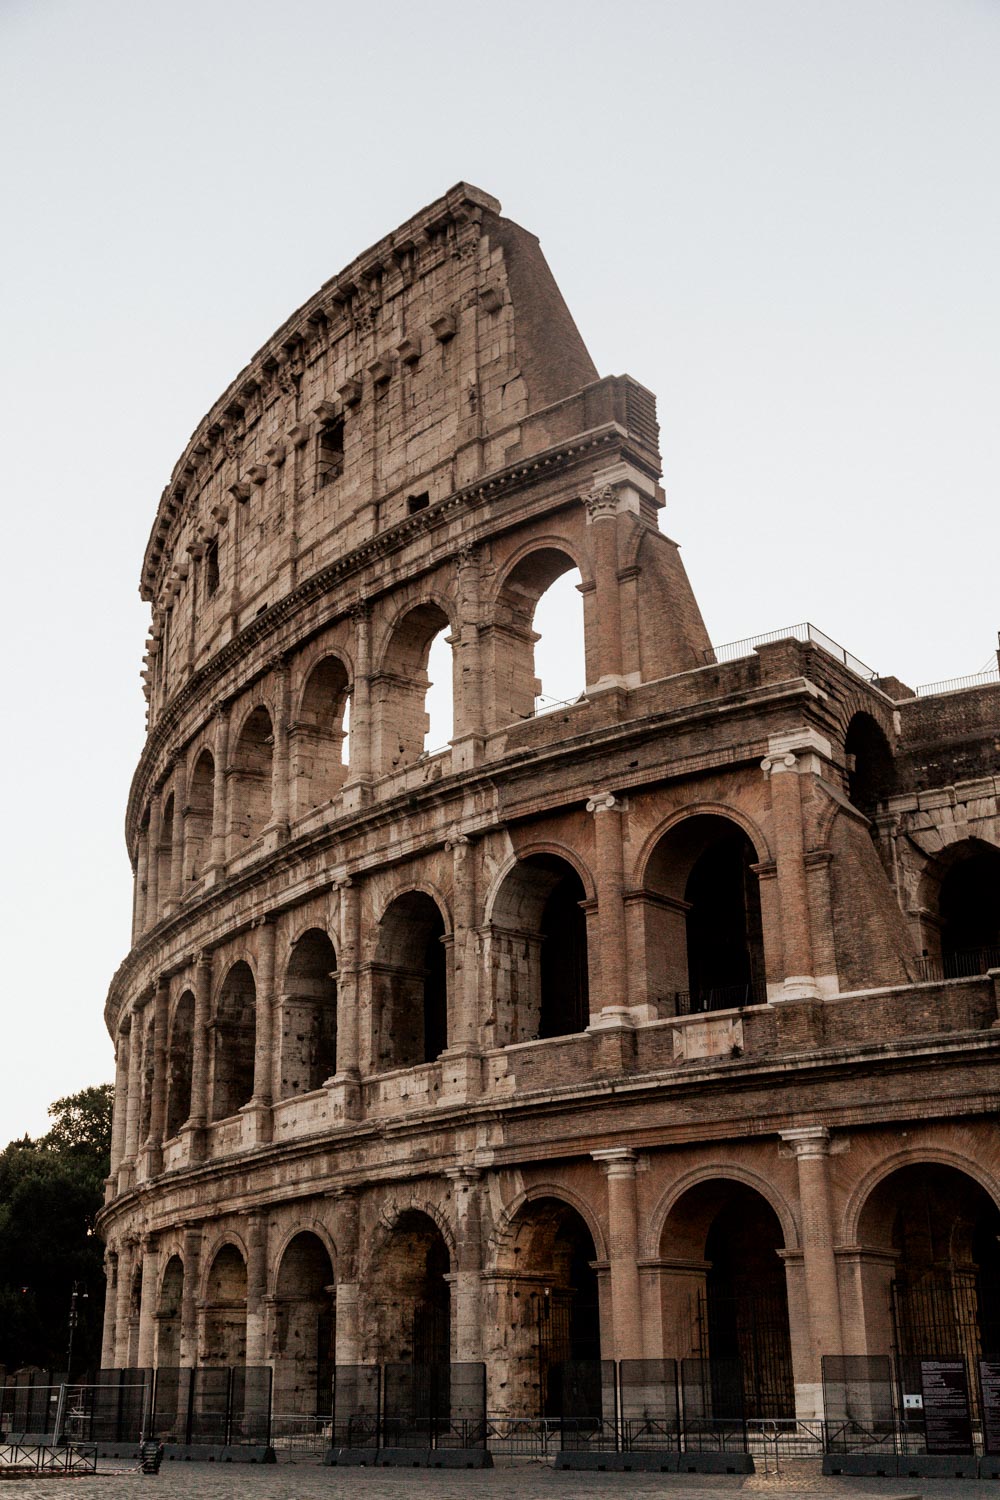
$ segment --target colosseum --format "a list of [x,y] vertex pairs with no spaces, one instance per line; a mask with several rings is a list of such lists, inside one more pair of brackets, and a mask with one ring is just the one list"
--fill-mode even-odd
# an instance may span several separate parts
[[[136,878],[132,948],[113,980],[104,1014],[117,1051],[112,1171],[100,1220],[109,1277],[102,1363],[107,1370],[268,1370],[275,1414],[327,1415],[335,1369],[483,1366],[490,1421],[543,1419],[560,1400],[554,1373],[568,1362],[735,1361],[748,1418],[807,1422],[822,1416],[824,1356],[958,1356],[970,1365],[1000,1347],[1000,813],[1000,685],[995,674],[918,691],[870,669],[812,626],[746,622],[769,633],[713,648],[674,541],[664,532],[655,397],[630,376],[599,376],[533,235],[502,216],[498,201],[463,182],[334,276],[272,336],[199,424],[160,499],[140,577],[153,616],[144,665],[149,731],[127,803],[127,842]],[[565,575],[575,576],[587,679],[571,702],[540,703],[535,652],[538,601]],[[433,644],[450,657],[454,729],[444,749],[428,743],[428,659]]]

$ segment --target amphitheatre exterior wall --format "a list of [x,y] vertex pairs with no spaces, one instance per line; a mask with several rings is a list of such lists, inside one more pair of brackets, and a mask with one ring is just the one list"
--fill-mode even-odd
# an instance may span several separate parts
[[[751,1395],[763,1416],[819,1413],[821,1355],[889,1351],[904,1277],[925,1264],[907,1218],[921,1192],[953,1229],[948,1275],[967,1274],[980,1240],[958,1253],[959,1225],[992,1225],[1000,1200],[997,1112],[1000,989],[997,690],[978,688],[921,699],[796,630],[714,652],[674,543],[657,527],[662,497],[654,397],[629,376],[599,378],[533,236],[501,217],[497,201],[462,183],[328,282],[259,352],[194,432],[162,497],[141,573],[153,620],[144,668],[150,731],[132,786],[125,829],[136,875],[133,945],[112,983],[105,1012],[117,1059],[112,1172],[100,1226],[109,1250],[104,1364],[270,1363],[285,1410],[315,1411],[330,1364],[415,1357],[487,1360],[490,1409],[535,1416],[544,1397],[543,1310],[549,1349],[624,1358],[702,1354],[742,1336],[739,1309],[755,1296],[771,1321],[770,1374]],[[587,679],[577,700],[537,712],[533,620],[539,598],[570,569],[578,568]],[[451,646],[454,731],[449,746],[425,748],[428,649],[443,630]]]

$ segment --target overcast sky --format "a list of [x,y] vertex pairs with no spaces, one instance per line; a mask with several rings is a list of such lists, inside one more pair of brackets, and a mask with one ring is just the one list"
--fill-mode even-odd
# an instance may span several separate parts
[[123,842],[124,803],[144,734],[139,668],[148,616],[136,593],[141,559],[161,489],[197,421],[266,337],[331,274],[461,178],[499,197],[507,214],[537,234],[601,374],[629,372],[658,393],[668,506],[662,524],[679,542],[713,640],[720,643],[809,618],[878,670],[917,684],[983,669],[996,645],[1000,360],[1000,7],[995,0],[508,0],[503,4],[214,0],[4,0],[0,8],[0,129],[2,133],[3,475],[3,983],[0,1140],[45,1130],[47,1103],[113,1072],[101,1011],[110,977],[127,950],[132,885]]

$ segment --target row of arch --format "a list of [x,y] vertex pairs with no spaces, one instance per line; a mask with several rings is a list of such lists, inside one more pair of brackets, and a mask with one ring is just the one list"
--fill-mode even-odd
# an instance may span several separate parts
[[[764,931],[757,866],[760,855],[742,825],[717,813],[698,813],[677,823],[655,843],[646,866],[644,930],[650,993],[645,997],[661,1015],[737,1007],[766,1001]],[[482,1040],[491,1047],[578,1033],[588,1027],[591,959],[588,913],[593,911],[592,887],[580,862],[549,850],[524,855],[506,872],[488,905],[486,993],[481,999]],[[368,1067],[379,1073],[433,1062],[448,1048],[451,1025],[451,917],[439,893],[423,888],[398,893],[382,913],[368,948],[371,1026]],[[296,938],[278,981],[278,1061],[272,1095],[284,1099],[316,1090],[338,1073],[338,956],[329,933],[315,926]],[[211,1011],[209,1119],[225,1119],[250,1101],[254,1091],[257,985],[252,961],[239,957],[221,978]],[[954,964],[983,944],[1000,943],[1000,851],[970,843],[952,851],[940,883],[942,952]],[[190,1114],[196,997],[188,988],[173,1002],[167,1039],[166,1136],[175,1135]],[[148,1125],[152,1081],[145,1091],[143,1129]]]
[[[760,1418],[795,1415],[796,1301],[787,1294],[788,1265],[794,1265],[795,1222],[765,1184],[744,1176],[704,1176],[674,1196],[664,1216],[657,1246],[662,1354],[677,1358],[698,1355],[740,1359],[749,1414]],[[275,1369],[276,1410],[326,1412],[334,1362],[446,1362],[457,1357],[454,1293],[458,1254],[448,1223],[429,1208],[406,1207],[374,1241],[360,1269],[361,1303],[351,1345],[337,1334],[337,1257],[334,1245],[318,1225],[292,1232],[277,1255],[265,1290],[271,1321],[263,1352]],[[1000,1349],[1000,1208],[973,1176],[947,1163],[913,1162],[883,1175],[859,1204],[855,1242],[876,1267],[882,1285],[866,1306],[867,1325],[851,1341],[868,1352],[980,1356]],[[571,1194],[543,1186],[522,1199],[495,1237],[477,1304],[481,1313],[480,1344],[490,1370],[492,1405],[522,1415],[548,1414],[548,1368],[562,1360],[611,1357],[602,1229],[586,1204]],[[201,1318],[196,1361],[235,1366],[247,1358],[247,1250],[237,1236],[227,1235],[213,1248],[196,1291]],[[182,1362],[184,1261],[177,1251],[168,1257],[153,1291],[157,1332],[156,1362],[165,1367]],[[138,1270],[131,1290],[137,1314],[143,1293]]]
[[[295,679],[287,711],[265,690],[249,700],[232,729],[225,762],[225,827],[220,831],[219,780],[214,747],[207,743],[196,750],[188,771],[166,786],[156,830],[146,809],[139,834],[154,841],[146,859],[155,862],[160,905],[169,891],[180,898],[213,859],[213,835],[224,834],[226,858],[233,858],[260,837],[275,815],[276,724],[288,714],[288,795],[288,815],[293,821],[332,801],[352,775],[380,778],[446,746],[455,734],[515,723],[544,710],[546,703],[581,695],[587,679],[579,563],[561,544],[539,546],[509,568],[493,600],[490,634],[492,671],[478,671],[451,648],[474,634],[478,645],[486,638],[481,622],[462,624],[456,604],[433,596],[403,608],[391,622],[369,666],[356,640],[348,644],[339,628],[304,649],[290,668]],[[470,702],[489,683],[484,724],[469,724]],[[554,647],[541,665],[536,652],[543,638]],[[363,677],[365,704],[356,704],[356,678]]]

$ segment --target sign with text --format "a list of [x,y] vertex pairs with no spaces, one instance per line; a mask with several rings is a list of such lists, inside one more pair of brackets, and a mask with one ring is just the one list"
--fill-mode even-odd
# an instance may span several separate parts
[[984,1449],[987,1454],[1000,1454],[1000,1359],[988,1360],[979,1360],[979,1370],[982,1405]]
[[921,1360],[920,1367],[927,1454],[968,1454],[973,1451],[972,1428],[967,1373],[964,1359]]

